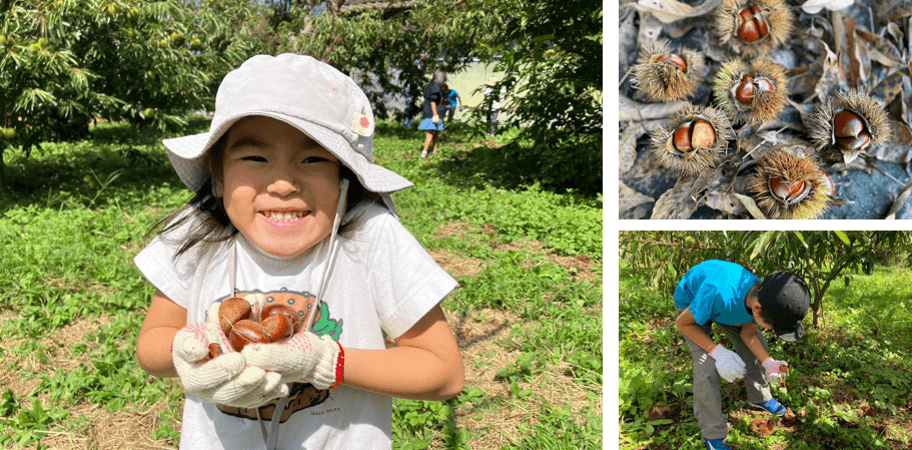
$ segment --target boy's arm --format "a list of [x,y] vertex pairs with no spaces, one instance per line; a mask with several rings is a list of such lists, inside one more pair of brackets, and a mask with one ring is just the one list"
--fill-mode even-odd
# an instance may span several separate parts
[[741,334],[741,338],[754,355],[760,362],[764,362],[770,357],[769,355],[756,335],[757,328],[758,328],[757,324],[752,322],[742,327]]
[[137,360],[141,368],[153,376],[162,378],[178,376],[172,358],[171,347],[174,336],[187,324],[187,310],[177,305],[161,292],[157,291],[154,297],[139,334],[137,345]]
[[447,399],[459,394],[463,389],[465,382],[464,366],[457,342],[446,320],[442,308],[438,305],[401,337],[396,340],[398,346],[384,350],[369,350],[345,348],[344,385],[360,389],[402,398],[437,401]]
[[677,328],[688,338],[697,345],[708,353],[712,351],[717,344],[708,336],[696,322],[695,318],[689,308],[680,314],[675,323]]

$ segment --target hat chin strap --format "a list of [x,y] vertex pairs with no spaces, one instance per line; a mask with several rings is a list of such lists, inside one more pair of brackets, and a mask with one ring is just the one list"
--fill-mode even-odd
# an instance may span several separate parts
[[349,179],[342,178],[340,184],[340,193],[331,234],[329,237],[329,252],[327,264],[324,267],[318,292],[315,303],[316,307],[311,309],[307,319],[304,324],[307,331],[312,329],[312,322],[316,312],[323,299],[323,292],[325,288],[326,282],[330,273],[330,269],[333,264],[336,253],[336,241],[339,226],[344,211],[347,198],[347,191],[349,184]]
[[[340,184],[340,195],[329,240],[328,251],[329,253],[327,263],[324,267],[319,288],[314,306],[311,310],[303,328],[308,331],[312,330],[312,322],[316,312],[319,308],[323,298],[322,296],[336,253],[336,239],[338,232],[338,227],[341,221],[347,198],[347,191],[349,183],[348,179],[342,178]],[[274,450],[276,446],[281,417],[290,396],[285,396],[278,400],[280,401],[274,411],[272,420],[270,424],[270,430],[266,438],[266,446],[267,450]],[[256,410],[259,418],[259,409]]]

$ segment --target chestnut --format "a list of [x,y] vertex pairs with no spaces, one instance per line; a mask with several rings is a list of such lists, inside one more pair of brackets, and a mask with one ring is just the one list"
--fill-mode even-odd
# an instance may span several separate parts
[[219,319],[219,323],[223,332],[227,335],[232,328],[232,325],[240,320],[250,319],[251,313],[251,307],[249,302],[241,298],[233,297],[223,301],[218,310]]
[[707,120],[701,119],[696,119],[690,122],[680,125],[675,131],[673,137],[673,143],[675,148],[679,151],[685,153],[689,152],[695,149],[712,147],[715,143],[716,136],[715,131],[712,126]]
[[295,333],[299,332],[302,326],[303,320],[296,310],[290,306],[285,304],[272,304],[264,308],[262,312],[262,318],[264,322],[269,317],[277,315],[287,315],[292,322]]
[[845,109],[841,111],[834,116],[833,121],[833,132],[836,143],[836,147],[842,150],[863,150],[870,146],[871,140],[871,135],[866,126],[861,116],[853,111]]
[[667,55],[662,55],[657,58],[657,62],[665,62],[673,64],[679,67],[683,73],[687,73],[687,65],[685,61],[681,56],[674,54],[665,54]]
[[797,181],[791,184],[789,181],[777,176],[769,178],[769,191],[787,203],[793,203],[802,200],[808,193],[810,189],[804,181]]
[[737,28],[737,34],[744,42],[752,43],[764,38],[770,34],[769,24],[766,15],[770,13],[770,9],[761,9],[755,4],[743,9],[739,13],[739,24]]
[[262,324],[249,320],[241,320],[234,324],[228,336],[229,341],[233,349],[239,352],[247,345],[253,343],[270,343],[270,335],[266,329]]

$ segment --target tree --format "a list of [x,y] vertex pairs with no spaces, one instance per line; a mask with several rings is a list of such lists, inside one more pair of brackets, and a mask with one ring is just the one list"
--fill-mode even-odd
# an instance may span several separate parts
[[602,159],[602,2],[593,0],[576,2],[571,6],[560,0],[529,1],[525,0],[505,0],[498,3],[497,10],[504,19],[504,26],[481,43],[505,77],[493,87],[494,92],[504,89],[511,119],[506,125],[521,128],[521,132],[513,141],[513,149],[507,149],[514,164],[518,163],[545,184],[594,192],[601,191]]
[[[650,284],[671,296],[676,284],[689,268],[707,259],[722,259],[740,264],[761,278],[766,274],[778,270],[788,269],[803,277],[808,284],[812,295],[811,309],[815,327],[824,316],[823,307],[825,294],[832,282],[841,278],[849,282],[846,270],[859,267],[864,257],[874,261],[879,255],[894,253],[897,248],[907,252],[912,242],[912,233],[895,231],[774,231],[706,232],[671,231],[667,232],[623,232],[620,241],[621,259],[627,261],[633,269],[647,273]],[[912,259],[906,259],[905,263],[912,266]]]
[[183,122],[182,116],[191,109],[199,108],[208,92],[209,75],[195,68],[194,60],[199,57],[186,33],[187,8],[179,0],[8,0],[0,4],[0,98],[0,125],[5,131],[5,139],[0,142],[0,189],[3,184],[2,154],[8,148],[21,148],[27,153],[40,142],[76,139],[87,136],[90,122],[100,119],[149,123],[160,127]]

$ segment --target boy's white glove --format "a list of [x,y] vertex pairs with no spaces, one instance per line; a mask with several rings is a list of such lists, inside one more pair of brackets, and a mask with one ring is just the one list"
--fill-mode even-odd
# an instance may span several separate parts
[[775,360],[771,357],[765,360],[762,365],[766,372],[766,376],[767,382],[773,383],[777,383],[787,376],[788,368],[788,363],[784,361]]
[[311,384],[318,389],[329,389],[333,388],[342,382],[343,375],[344,353],[341,346],[329,336],[319,337],[311,332],[301,332],[281,343],[257,344],[250,344],[245,347],[242,352],[248,363],[268,371],[280,373],[284,383],[298,382]]
[[439,123],[440,120],[438,115],[434,114],[432,118],[432,122],[435,124]]
[[709,354],[715,361],[717,370],[720,376],[731,383],[740,378],[743,378],[745,374],[745,363],[735,352],[728,350],[719,344]]

